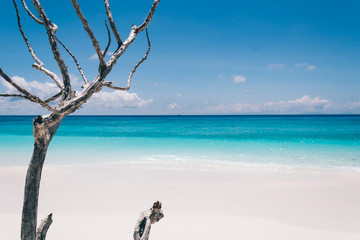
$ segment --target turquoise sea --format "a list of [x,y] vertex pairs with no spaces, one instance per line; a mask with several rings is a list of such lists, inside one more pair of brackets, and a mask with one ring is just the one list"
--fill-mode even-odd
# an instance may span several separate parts
[[[98,164],[120,162],[141,163],[184,167],[199,164],[215,167],[219,165],[231,167],[270,168],[274,169],[285,168],[342,169],[360,171],[360,115],[269,115],[259,116],[254,116],[69,116],[64,119],[48,150],[46,164],[51,165],[86,164]],[[31,156],[33,144],[32,129],[32,122],[33,116],[0,116],[0,167],[7,166],[26,166]]]

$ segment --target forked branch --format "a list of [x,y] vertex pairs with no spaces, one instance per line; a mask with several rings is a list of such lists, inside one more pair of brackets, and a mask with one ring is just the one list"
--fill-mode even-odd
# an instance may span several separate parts
[[78,69],[78,70],[82,77],[86,85],[87,83],[88,85],[88,81],[85,76],[84,72],[83,72],[81,67],[76,58],[64,44],[55,36],[56,39],[68,53],[73,59]]
[[104,0],[104,3],[106,12],[109,22],[111,28],[116,40],[118,44],[118,49],[122,44],[123,43],[122,41],[119,33],[116,27],[115,23],[113,19],[112,14],[110,9],[109,0]]
[[[64,86],[59,77],[54,73],[44,67],[44,63],[38,59],[29,42],[24,32],[22,27],[21,22],[19,11],[16,3],[15,0],[13,0],[13,4],[14,4],[17,16],[17,21],[19,29],[24,40],[32,57],[36,63],[34,64],[33,65],[34,68],[41,71],[53,79],[57,85],[60,89],[64,89]],[[28,9],[24,1],[25,0],[22,0],[24,7],[28,12],[31,15],[29,16],[33,16],[33,15]],[[39,21],[41,21],[37,19],[38,18],[34,18],[36,19]]]
[[63,99],[71,99],[72,95],[72,91],[71,86],[70,77],[65,63],[58,48],[57,43],[55,36],[56,32],[58,29],[57,25],[51,22],[49,18],[47,17],[45,12],[42,6],[39,1],[40,0],[33,0],[33,4],[39,15],[46,29],[50,46],[54,57],[56,61],[60,71],[61,72],[63,81],[64,89]]
[[87,21],[82,13],[79,5],[77,1],[78,0],[71,0],[73,6],[76,12],[82,23],[84,28],[88,34],[93,44],[95,50],[97,54],[98,58],[100,62],[100,68],[102,68],[106,66],[102,52],[98,42],[93,33]]
[[151,44],[148,33],[147,28],[146,30],[146,34],[147,38],[148,46],[147,50],[144,56],[134,67],[130,73],[128,77],[127,83],[126,87],[119,87],[112,85],[112,82],[104,82],[103,85],[112,89],[117,90],[121,90],[125,91],[130,89],[131,85],[131,81],[134,74],[137,69],[141,63],[142,63],[147,59],[149,52],[151,48]]
[[43,25],[43,22],[40,20],[30,11],[25,2],[25,0],[21,0],[23,6],[25,10],[26,10],[30,17],[34,19],[34,21],[35,21],[40,24]]
[[[43,107],[54,113],[60,113],[55,109],[54,109],[49,105],[38,97],[30,93],[18,85],[13,81],[3,72],[1,68],[0,69],[0,74],[4,79],[6,81],[19,91],[23,95],[19,94],[14,94],[14,97],[20,97],[28,100],[32,102],[40,104]],[[1,94],[0,96],[5,97],[10,97],[9,94]]]
[[152,18],[154,14],[158,4],[159,4],[160,0],[155,0],[145,20],[138,28],[137,26],[137,33],[138,33],[142,32],[146,27],[147,29],[147,27],[152,19]]
[[108,36],[108,43],[104,51],[103,56],[105,57],[108,50],[110,46],[111,42],[111,36],[109,28],[105,19],[105,25],[107,30]]
[[123,43],[119,49],[118,48],[107,63],[107,68],[108,66],[109,71],[113,68],[119,58],[134,41],[137,35],[138,34],[144,30],[149,24],[151,20],[160,1],[161,0],[154,0],[154,1],[148,14],[145,20],[139,27],[135,26],[133,26],[130,32],[129,36]]
[[[109,0],[104,0],[105,8],[110,27],[118,43],[118,47],[111,57],[109,61],[105,63],[105,55],[109,49],[111,41],[111,34],[108,26],[106,25],[109,39],[104,54],[101,50],[99,44],[81,10],[77,0],[71,0],[73,6],[84,27],[92,42],[100,62],[99,72],[89,84],[76,58],[69,50],[56,36],[58,28],[47,16],[39,0],[32,0],[33,5],[37,12],[36,16],[31,12],[25,2],[27,0],[20,0],[24,8],[32,19],[45,27],[50,47],[53,55],[61,73],[62,80],[54,73],[45,68],[44,65],[36,55],[24,33],[20,20],[20,15],[15,0],[13,0],[17,15],[19,29],[30,53],[35,62],[32,67],[41,71],[52,78],[59,87],[60,92],[49,98],[44,101],[26,90],[11,79],[0,69],[0,75],[8,83],[17,90],[20,94],[5,93],[0,95],[0,97],[19,97],[39,104],[53,113],[36,117],[33,122],[34,138],[35,141],[33,155],[29,165],[26,177],[21,226],[21,240],[44,240],[46,236],[47,231],[52,223],[51,214],[36,228],[37,224],[37,217],[39,190],[42,170],[46,155],[49,143],[56,132],[63,118],[77,110],[93,96],[93,94],[101,90],[105,85],[118,90],[128,90],[131,84],[131,80],[135,72],[141,63],[145,61],[149,53],[151,46],[147,31],[148,48],[144,56],[134,67],[130,73],[128,79],[127,84],[124,88],[113,86],[112,83],[103,84],[105,79],[115,65],[119,58],[134,41],[137,35],[145,29],[146,29],[152,18],[160,0],[154,0],[149,13],[144,21],[139,27],[133,26],[127,39],[123,43],[116,28],[109,5]],[[134,239],[139,240],[147,240],[149,236],[151,225],[159,220],[164,216],[162,211],[160,202],[156,202],[151,209],[143,212],[142,213],[136,225],[134,233]],[[62,57],[58,47],[58,43],[63,46],[66,51],[73,59],[85,83],[83,90],[77,94],[71,87],[70,76],[66,65]],[[55,109],[49,103],[61,97]]]

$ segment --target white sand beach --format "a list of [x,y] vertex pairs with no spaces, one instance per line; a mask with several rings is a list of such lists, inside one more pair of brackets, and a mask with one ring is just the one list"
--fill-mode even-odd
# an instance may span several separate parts
[[[255,240],[272,239],[281,240],[296,239],[356,240],[360,239],[360,173],[347,171],[313,170],[279,170],[275,171],[248,169],[228,169],[216,170],[212,168],[173,169],[165,167],[125,163],[119,164],[63,166],[44,166],[39,207],[39,221],[49,213],[53,213],[53,223],[49,230],[47,239],[52,240],[75,239],[93,240],[104,239],[131,239],[134,226],[140,212],[148,208],[157,200],[162,201],[165,217],[152,227],[150,239],[157,240],[171,239],[175,240],[194,239],[240,239]],[[19,239],[23,187],[26,167],[2,167],[0,171],[0,240]]]

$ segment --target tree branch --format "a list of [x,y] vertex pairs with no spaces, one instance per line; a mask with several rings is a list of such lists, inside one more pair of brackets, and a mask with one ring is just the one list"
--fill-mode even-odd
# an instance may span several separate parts
[[31,47],[31,46],[22,28],[20,16],[18,8],[16,3],[15,0],[12,0],[15,7],[16,12],[17,16],[17,20],[19,29],[24,40],[32,57],[36,63],[37,62],[40,66],[44,66],[44,65],[37,57],[35,53]]
[[81,67],[78,62],[76,58],[64,44],[55,36],[56,39],[68,53],[73,59],[85,83],[86,84],[88,84],[88,80],[86,78],[84,73],[83,72]]
[[[13,0],[13,4],[14,4],[17,16],[17,20],[19,29],[24,40],[32,57],[37,64],[34,64],[33,66],[34,68],[43,72],[47,75],[53,79],[60,89],[64,89],[64,87],[61,81],[57,75],[44,67],[44,63],[39,60],[41,59],[38,59],[29,42],[23,30],[21,23],[20,16],[16,2]],[[25,4],[24,7],[28,8],[27,7],[25,3],[24,1],[22,0],[23,4]]]
[[[0,74],[4,79],[6,81],[14,87],[21,93],[24,95],[22,96],[17,95],[14,97],[21,97],[25,99],[29,100],[32,102],[40,104],[43,107],[49,110],[50,111],[58,114],[59,112],[58,110],[54,109],[49,105],[38,97],[34,95],[33,95],[24,89],[22,88],[14,82],[3,72],[1,68],[0,69]],[[3,97],[8,97],[6,96],[5,96]]]
[[54,81],[61,90],[64,90],[64,86],[60,78],[54,73],[47,69],[43,66],[39,65],[35,63],[32,66],[33,68],[42,72],[54,80]]
[[113,87],[112,82],[104,82],[103,85],[104,86],[111,88],[111,89],[120,90],[126,91],[130,89],[131,85],[131,82],[133,75],[141,63],[142,63],[147,59],[149,52],[151,48],[151,45],[147,29],[146,30],[146,34],[148,43],[148,47],[146,52],[144,56],[134,67],[130,73],[128,77],[128,79],[126,87],[120,87],[114,86]]
[[70,77],[65,63],[58,48],[57,43],[55,36],[56,30],[57,32],[58,27],[50,21],[50,20],[46,15],[44,10],[39,1],[40,0],[32,0],[34,6],[38,12],[39,15],[46,29],[50,46],[52,50],[53,54],[54,57],[57,63],[63,78],[64,92],[63,99],[71,99],[72,95],[72,91],[71,86]]
[[58,93],[44,101],[45,103],[49,103],[55,100],[62,95],[62,92],[60,92]]
[[110,46],[111,42],[111,36],[107,23],[105,19],[105,25],[107,30],[108,36],[108,43],[105,49],[103,55],[105,59],[105,57],[107,52]]
[[153,224],[161,220],[164,216],[163,212],[161,209],[161,202],[158,201],[154,203],[152,208],[141,213],[139,219],[138,219],[135,227],[133,236],[134,240],[148,240],[151,228],[151,224]]
[[47,232],[52,222],[53,222],[52,217],[52,213],[50,213],[47,217],[42,220],[39,227],[38,228],[36,232],[36,240],[45,240]]
[[105,67],[107,67],[106,66],[102,52],[98,42],[93,33],[87,21],[82,13],[79,5],[77,2],[77,0],[71,0],[73,6],[76,12],[82,23],[84,28],[88,34],[92,42],[99,59],[100,63],[100,67],[101,69]]
[[119,48],[122,44],[123,43],[121,39],[120,35],[117,30],[115,23],[113,19],[112,14],[110,9],[109,0],[104,0],[104,3],[106,12],[109,22],[110,26],[118,44],[118,46]]
[[29,100],[31,101],[32,100],[28,97],[21,94],[0,94],[0,97],[19,97],[24,99]]
[[43,22],[37,18],[36,17],[35,15],[31,13],[31,12],[28,8],[24,0],[21,0],[22,4],[24,8],[27,12],[32,19],[33,17],[33,21],[34,20],[38,23],[42,25],[43,25]]
[[150,21],[151,21],[156,9],[158,4],[159,4],[160,0],[155,0],[148,14],[146,19],[145,20],[137,29],[137,33],[139,33],[145,29],[149,25]]
[[154,0],[154,1],[148,14],[144,22],[138,27],[137,26],[133,26],[130,32],[129,36],[118,50],[116,51],[115,52],[107,63],[107,68],[108,66],[109,71],[113,68],[116,63],[118,59],[134,41],[138,33],[139,33],[145,29],[149,24],[151,20],[160,1],[161,0]]

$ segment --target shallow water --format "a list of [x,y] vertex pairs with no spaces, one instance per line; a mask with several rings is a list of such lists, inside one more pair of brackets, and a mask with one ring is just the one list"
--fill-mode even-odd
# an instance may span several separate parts
[[[217,164],[226,165],[230,167],[241,166],[260,168],[298,168],[343,169],[360,170],[360,115],[281,115],[271,116],[264,116],[69,116],[64,119],[49,148],[47,159],[47,164],[61,165],[66,164],[85,164],[119,162],[141,162],[161,164],[165,163],[174,167],[203,163],[216,168]],[[31,155],[33,143],[32,132],[32,116],[0,116],[0,166],[12,166],[27,165]]]

